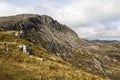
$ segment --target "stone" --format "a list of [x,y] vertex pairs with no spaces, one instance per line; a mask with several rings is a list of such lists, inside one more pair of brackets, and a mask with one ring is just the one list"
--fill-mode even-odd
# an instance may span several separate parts
[[112,75],[113,73],[109,70],[105,70],[106,73]]
[[17,46],[19,51],[22,51],[28,54],[28,55],[32,55],[32,49],[29,47],[25,45],[21,45]]
[[102,72],[104,72],[103,68],[102,67],[101,62],[95,58],[93,59],[94,61],[93,60],[94,64],[94,67]]
[[79,63],[78,65],[80,66],[83,65]]
[[60,57],[60,53],[57,52],[56,54],[59,58]]
[[24,46],[21,45],[17,46],[19,51],[23,51],[23,47]]
[[18,31],[20,32],[16,32],[15,35],[16,37],[20,38],[24,38],[24,34],[25,35],[24,31]]
[[102,57],[106,60],[109,61],[111,61],[110,57],[106,55],[107,56]]
[[7,43],[4,43],[3,45],[3,49],[6,51],[10,50],[9,49]]
[[45,59],[43,58],[36,58],[36,59],[41,61],[45,61]]
[[56,61],[56,58],[52,57],[49,58],[52,59],[54,61]]
[[117,60],[115,59],[113,59],[113,62],[117,62]]

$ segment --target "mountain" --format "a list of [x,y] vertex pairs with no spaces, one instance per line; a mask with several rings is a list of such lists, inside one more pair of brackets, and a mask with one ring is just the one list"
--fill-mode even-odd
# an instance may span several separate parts
[[[120,72],[119,67],[120,69],[120,62],[119,64],[120,59],[119,52],[120,54],[120,49],[119,45],[120,43],[106,44],[93,44],[89,43],[82,39],[78,37],[78,35],[71,29],[65,25],[61,24],[57,21],[50,17],[46,15],[27,14],[22,14],[20,15],[4,17],[1,17],[0,20],[0,27],[1,31],[15,31],[19,33],[22,32],[22,37],[20,36],[21,38],[29,41],[32,42],[40,47],[41,47],[47,50],[47,53],[52,53],[58,57],[62,58],[63,60],[68,62],[74,66],[86,72],[91,74],[98,75],[103,78],[108,78],[112,80],[119,80],[120,78]],[[35,53],[38,54],[40,53]]]
[[120,41],[114,40],[98,40],[100,39],[95,40],[91,40],[83,39],[86,41],[90,43],[115,43]]
[[6,30],[8,31],[12,30],[19,31],[23,31],[24,33],[25,38],[26,38],[40,46],[41,46],[46,49],[47,49],[48,52],[52,52],[53,53],[57,56],[62,58],[67,61],[75,65],[76,65],[77,60],[73,61],[74,59],[74,54],[72,54],[81,48],[90,45],[87,42],[79,38],[77,34],[75,32],[65,25],[61,24],[52,18],[46,15],[40,15],[42,16],[35,14],[21,14],[21,15],[5,17],[1,17],[0,20],[0,27],[2,30]]
[[39,45],[45,48],[49,51],[56,54],[59,53],[57,54],[62,53],[59,55],[62,56],[65,54],[61,54],[64,52],[67,52],[62,49],[68,48],[66,49],[71,49],[76,50],[76,48],[84,47],[85,46],[89,45],[88,43],[78,37],[78,36],[75,32],[65,25],[63,25],[59,23],[55,20],[54,20],[50,17],[46,15],[41,15],[43,16],[38,15],[28,14],[24,14],[20,15],[7,17],[1,17],[0,20],[0,28],[6,30],[11,30],[24,31],[26,37],[27,37],[34,42]]

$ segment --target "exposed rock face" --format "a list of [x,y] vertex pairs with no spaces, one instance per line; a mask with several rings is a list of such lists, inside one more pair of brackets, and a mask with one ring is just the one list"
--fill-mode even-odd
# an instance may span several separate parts
[[[95,44],[95,45],[87,43],[87,42],[79,38],[78,36],[75,32],[65,25],[60,24],[60,23],[48,16],[44,15],[40,16],[40,15],[27,14],[23,14],[21,15],[6,17],[1,17],[0,20],[0,29],[3,30],[8,30],[23,31],[24,33],[24,38],[34,42],[35,43],[53,53],[76,66],[77,67],[91,73],[100,75],[103,77],[109,77],[114,80],[119,80],[120,78],[120,69],[119,71],[120,65],[120,58],[119,54],[120,52],[120,45],[113,45]],[[22,48],[18,48],[21,50],[25,52],[27,52],[27,47],[22,45]],[[19,36],[22,34],[16,33],[17,36]]]

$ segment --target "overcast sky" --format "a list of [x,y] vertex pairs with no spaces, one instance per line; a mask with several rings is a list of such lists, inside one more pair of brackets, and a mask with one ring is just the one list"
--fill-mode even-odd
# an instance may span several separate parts
[[19,14],[28,13],[41,14],[39,15],[45,14],[50,16],[59,21],[60,23],[68,25],[71,28],[75,31],[76,31],[78,35],[82,38],[93,39],[103,39],[116,40],[120,40],[120,0],[0,0],[0,16],[6,16]]

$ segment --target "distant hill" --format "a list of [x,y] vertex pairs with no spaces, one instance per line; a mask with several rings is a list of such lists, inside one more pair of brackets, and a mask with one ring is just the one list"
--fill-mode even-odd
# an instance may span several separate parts
[[83,39],[86,41],[90,43],[115,43],[120,41],[114,40],[98,40],[100,39],[93,40]]

